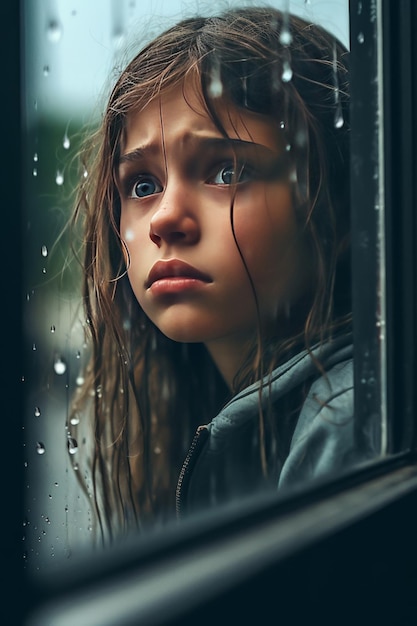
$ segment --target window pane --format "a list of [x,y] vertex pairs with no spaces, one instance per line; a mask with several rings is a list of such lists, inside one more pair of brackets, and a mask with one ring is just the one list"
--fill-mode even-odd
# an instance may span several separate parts
[[[276,3],[277,14],[252,13],[229,22],[233,45],[216,39],[220,32],[207,24],[197,47],[205,89],[185,76],[190,57],[183,47],[191,28],[132,67],[132,75],[120,84],[104,117],[108,100],[120,73],[144,45],[180,19],[195,15],[179,5],[126,2],[99,3],[24,3],[25,52],[25,345],[26,562],[31,572],[43,574],[53,560],[63,560],[124,531],[149,531],[206,507],[221,506],[268,492],[284,497],[378,460],[385,452],[384,245],[380,135],[354,135],[361,116],[372,130],[380,102],[377,86],[370,106],[353,78],[356,101],[349,103],[349,12],[347,0],[291,2],[291,11],[307,23],[290,18],[288,2]],[[353,211],[350,231],[350,108],[352,113],[353,182],[366,166],[372,169],[363,215]],[[102,160],[87,161],[85,145],[95,151],[100,141],[95,129],[109,121]],[[363,10],[364,27],[354,35],[364,50],[378,21]],[[93,207],[84,232],[80,223],[67,227],[77,201],[82,211]],[[165,75],[160,98],[150,98],[143,86],[146,77],[153,91]],[[203,16],[223,11],[223,2],[198,7]],[[264,20],[260,36],[255,27],[245,30],[248,19]],[[91,272],[84,292],[81,287],[83,262]],[[366,140],[376,147],[370,161],[362,144]],[[327,33],[307,27],[311,23],[322,25]],[[257,3],[238,3],[230,6],[253,8]],[[364,196],[363,189],[353,188],[352,197]],[[136,79],[142,87],[129,92]],[[94,352],[91,336],[99,338]],[[351,268],[356,279],[351,290]]]

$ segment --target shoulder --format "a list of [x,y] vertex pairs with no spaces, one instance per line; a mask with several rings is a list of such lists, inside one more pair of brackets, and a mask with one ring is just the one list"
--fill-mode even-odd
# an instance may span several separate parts
[[316,478],[343,473],[368,458],[371,450],[360,449],[356,441],[356,427],[354,413],[354,388],[353,359],[348,359],[337,363],[324,375],[317,379],[311,386],[300,413],[290,446],[290,452],[284,464],[280,479],[280,487],[289,486]]

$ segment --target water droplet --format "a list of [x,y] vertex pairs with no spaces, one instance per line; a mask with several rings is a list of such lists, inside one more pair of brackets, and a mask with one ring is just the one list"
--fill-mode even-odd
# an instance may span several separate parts
[[50,71],[50,69],[48,65],[45,65],[43,68],[43,74],[46,78],[49,75]]
[[37,417],[39,417],[41,415],[41,411],[39,407],[35,407],[34,415]]
[[295,167],[290,171],[289,178],[290,182],[295,183],[297,183],[298,178],[297,173],[297,171]]
[[73,425],[75,425],[79,424],[80,420],[79,415],[80,414],[76,413],[71,417],[70,423]]
[[286,82],[290,82],[293,76],[293,72],[290,64],[288,61],[284,61],[283,66],[283,70],[281,78],[283,82],[288,83]]
[[47,269],[45,268],[46,267],[42,268],[42,273],[45,274],[47,273]]
[[56,329],[57,328],[53,325],[51,325],[50,331],[52,332],[50,333],[55,333]]
[[213,77],[210,83],[209,88],[209,92],[210,96],[214,98],[218,98],[222,96],[223,90],[223,86],[221,80],[217,78]]
[[62,34],[62,28],[60,23],[56,20],[50,20],[47,27],[47,36],[49,40],[53,43],[57,43],[61,38]]
[[56,184],[60,186],[63,185],[64,181],[64,177],[62,172],[58,170],[57,171],[55,180]]
[[63,145],[64,149],[69,149],[71,144],[70,145],[70,140],[67,134],[65,134],[63,140]]
[[363,44],[365,40],[364,34],[361,32],[360,32],[357,37],[358,42],[361,44]]
[[36,450],[39,455],[43,455],[45,452],[45,448],[43,443],[41,442],[37,442],[36,446]]
[[213,64],[211,68],[210,75],[210,83],[208,89],[209,95],[213,98],[218,98],[222,96],[223,92],[223,85],[221,79],[221,73],[220,60],[216,55],[213,60]]
[[342,109],[339,102],[339,104],[335,113],[334,124],[335,128],[339,129],[343,127],[344,123],[344,119]]
[[62,358],[58,356],[55,360],[54,365],[54,370],[56,374],[61,375],[65,373],[67,368],[67,366],[65,362]]
[[38,173],[37,168],[33,168],[32,173],[33,176],[36,177],[37,177]]
[[46,245],[43,245],[41,249],[41,253],[43,257],[47,257],[48,255],[48,250]]
[[285,123],[286,122],[282,121],[280,123],[280,128],[283,129],[285,128]]
[[38,154],[36,153],[34,153],[33,160],[34,162],[38,162]]
[[68,437],[67,445],[69,453],[72,455],[76,453],[78,450],[78,444],[76,440],[72,437]]
[[83,177],[86,179],[88,176],[88,172],[86,168],[84,168],[83,173]]
[[36,344],[34,342],[32,345],[32,350],[35,351],[37,350]]
[[289,46],[292,42],[292,36],[290,30],[285,25],[282,30],[280,34],[279,40],[282,45],[285,46]]

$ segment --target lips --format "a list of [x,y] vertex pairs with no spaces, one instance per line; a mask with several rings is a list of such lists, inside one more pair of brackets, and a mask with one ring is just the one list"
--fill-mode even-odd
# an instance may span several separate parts
[[153,265],[145,283],[145,287],[149,288],[156,282],[160,280],[172,278],[186,278],[193,279],[208,283],[212,282],[212,279],[206,274],[194,267],[182,261],[175,259],[164,261],[158,261]]

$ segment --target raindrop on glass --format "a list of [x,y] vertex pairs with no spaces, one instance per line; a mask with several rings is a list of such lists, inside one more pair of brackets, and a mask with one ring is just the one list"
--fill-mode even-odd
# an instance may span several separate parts
[[56,176],[55,180],[56,184],[60,186],[63,185],[64,181],[64,177],[62,172],[58,170],[56,174]]
[[281,78],[284,83],[290,82],[293,76],[293,72],[290,64],[288,61],[284,61],[283,66],[283,70]]
[[63,361],[59,356],[55,358],[54,366],[54,370],[56,374],[61,375],[65,373],[67,368],[65,361]]
[[50,329],[51,333],[55,333],[56,329],[56,328],[53,324]]
[[213,63],[210,74],[210,83],[208,87],[209,95],[214,98],[218,98],[222,96],[223,92],[223,85],[221,79],[220,60],[215,56]]
[[76,413],[71,417],[70,423],[73,425],[75,425],[79,424],[80,420],[79,415],[80,414]]
[[365,40],[364,34],[361,32],[360,32],[357,37],[358,42],[361,44],[363,44]]
[[220,79],[213,76],[210,83],[209,88],[209,92],[211,97],[216,98],[221,97],[221,96],[223,92],[223,87],[222,83]]
[[41,253],[43,257],[47,257],[48,255],[48,250],[46,245],[43,245],[41,249]]
[[33,168],[32,173],[34,177],[36,177],[38,173],[37,168]]
[[36,153],[34,153],[33,160],[34,162],[38,162],[38,154]]
[[292,36],[290,31],[288,27],[284,26],[280,34],[279,40],[280,42],[283,46],[289,46],[292,42]]
[[42,269],[42,273],[45,274],[47,273],[47,269],[45,267]]
[[334,123],[335,128],[339,129],[343,127],[344,123],[343,112],[342,114],[342,109],[339,102],[339,105],[336,110],[335,114]]
[[64,149],[69,149],[71,144],[70,145],[70,140],[67,134],[65,134],[63,140],[63,145]]
[[37,418],[38,417],[41,415],[41,411],[39,407],[35,407],[34,414]]
[[45,65],[43,68],[43,74],[45,77],[49,76],[50,70],[50,69],[48,65]]
[[56,43],[61,39],[62,33],[62,28],[60,24],[57,20],[52,20],[48,23],[47,30],[47,34],[48,40],[52,42],[52,43]]
[[43,443],[41,442],[37,442],[36,446],[36,450],[39,455],[43,455],[45,452],[45,448]]
[[75,454],[78,450],[78,445],[77,441],[73,438],[72,437],[68,437],[67,446],[68,446],[68,450],[71,455]]

